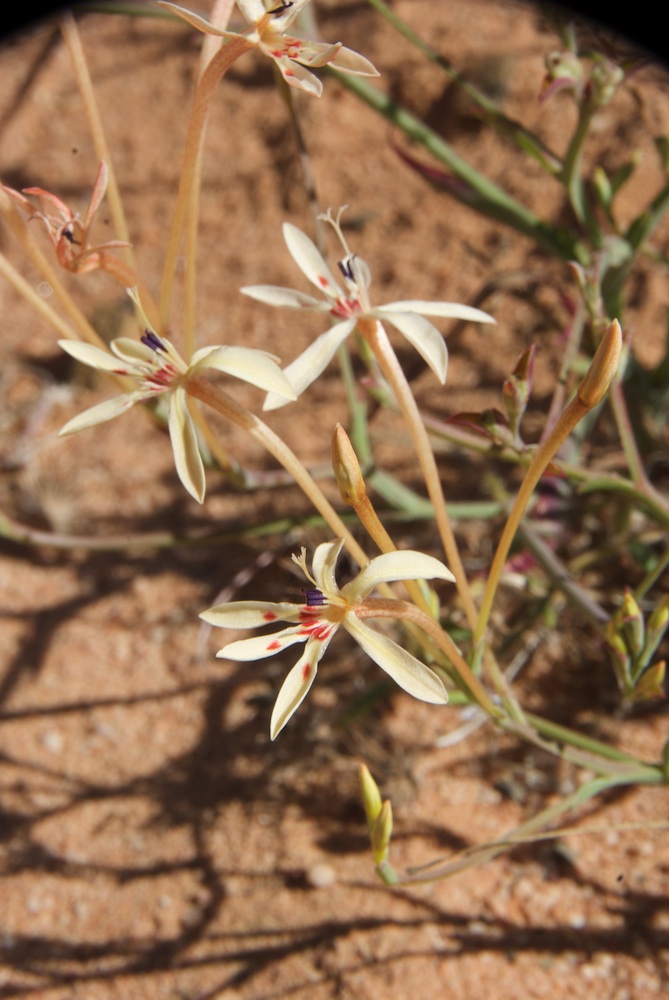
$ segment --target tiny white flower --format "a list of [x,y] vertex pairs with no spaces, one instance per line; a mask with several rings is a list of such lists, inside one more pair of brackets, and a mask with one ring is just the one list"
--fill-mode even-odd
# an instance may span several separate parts
[[[345,256],[337,263],[343,279],[344,289],[337,283],[320,252],[312,240],[297,227],[289,223],[283,224],[283,234],[289,252],[306,277],[325,297],[320,299],[296,290],[268,285],[247,286],[241,289],[244,294],[270,305],[295,309],[306,309],[328,314],[338,320],[285,369],[285,373],[298,396],[321,374],[342,344],[361,320],[387,321],[401,333],[421,355],[443,384],[446,379],[448,354],[444,338],[436,327],[424,317],[432,316],[488,323],[495,323],[493,317],[478,309],[459,303],[416,300],[403,300],[376,307],[371,306],[368,292],[371,282],[371,274],[365,261],[350,251],[340,225],[341,208],[335,220],[329,212],[321,217],[333,226],[344,248]],[[288,401],[270,393],[263,408],[269,410],[285,405]]]
[[342,72],[365,76],[379,76],[378,71],[366,58],[338,43],[331,44],[313,41],[286,34],[287,29],[308,0],[237,0],[237,4],[243,15],[249,23],[249,27],[240,33],[219,29],[205,19],[184,8],[164,0],[158,0],[159,5],[171,11],[204,33],[231,39],[242,37],[274,61],[287,84],[319,97],[322,92],[322,82],[305,67],[318,68],[328,64]]
[[389,674],[396,683],[415,698],[429,703],[442,704],[448,701],[447,691],[437,674],[388,637],[369,627],[363,619],[374,617],[374,606],[365,602],[372,590],[381,583],[403,580],[430,579],[454,580],[452,573],[434,557],[410,550],[387,553],[374,558],[348,583],[339,589],[335,575],[336,563],[343,546],[343,539],[319,545],[314,552],[311,572],[307,569],[305,549],[292,557],[314,587],[305,591],[305,604],[244,601],[214,606],[200,615],[206,622],[219,627],[242,629],[259,627],[278,621],[294,623],[278,632],[235,641],[223,647],[216,656],[236,661],[251,661],[270,656],[296,643],[306,642],[303,654],[287,676],[280,690],[272,715],[270,729],[271,740],[275,739],[305,698],[316,676],[318,665],[336,631],[342,626],[370,657]]
[[[213,369],[241,379],[267,391],[277,392],[292,400],[295,395],[273,356],[259,350],[234,346],[206,347],[195,352],[187,364],[170,341],[147,328],[139,342],[126,338],[117,338],[110,343],[110,352],[80,341],[60,340],[59,345],[72,357],[100,371],[131,377],[137,381],[137,388],[92,407],[70,420],[60,431],[60,435],[70,434],[111,420],[136,404],[164,393],[169,397],[168,427],[178,475],[185,488],[201,504],[205,493],[205,474],[194,425],[188,407],[186,384],[188,379],[209,369]],[[138,306],[136,291],[128,290]]]

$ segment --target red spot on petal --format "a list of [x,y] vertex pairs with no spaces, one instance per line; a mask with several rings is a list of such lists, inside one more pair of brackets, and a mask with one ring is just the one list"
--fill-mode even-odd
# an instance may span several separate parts
[[277,619],[277,615],[270,611],[268,611],[263,614],[263,619],[268,622],[269,622],[273,621]]
[[281,648],[280,642],[276,640],[274,640],[268,644],[267,649],[269,651],[273,651],[277,650]]
[[306,683],[309,679],[311,675],[312,671],[311,664],[305,663],[302,670],[302,674],[303,682]]
[[319,275],[318,280],[320,285],[324,288],[328,287],[328,280],[324,277]]

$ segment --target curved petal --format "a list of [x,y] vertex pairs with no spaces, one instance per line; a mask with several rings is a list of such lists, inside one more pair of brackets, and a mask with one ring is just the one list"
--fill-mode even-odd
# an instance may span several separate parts
[[299,45],[299,50],[298,54],[291,57],[302,65],[317,68],[333,63],[338,53],[342,47],[342,43],[336,43],[332,44],[300,39],[285,38],[287,45],[295,44]]
[[374,310],[374,314],[379,318],[386,320],[398,330],[414,347],[423,358],[439,379],[441,383],[445,384],[448,362],[448,352],[443,336],[439,331],[430,321],[415,313],[403,313],[387,312],[383,313],[379,310]]
[[285,374],[268,354],[260,350],[234,346],[224,346],[214,350],[203,357],[192,367],[191,371],[204,368],[212,368],[250,383],[264,390],[273,392],[289,401],[295,400],[297,395]]
[[316,677],[318,665],[327,647],[327,642],[319,642],[308,642],[303,655],[287,675],[279,692],[272,714],[270,725],[270,736],[273,741],[290,719],[305,698]]
[[379,72],[371,62],[358,53],[342,45],[335,58],[331,60],[331,65],[342,72],[350,73],[355,75],[372,76],[380,76]]
[[59,340],[58,345],[71,356],[82,363],[99,370],[116,373],[134,374],[134,372],[121,371],[118,358],[109,352],[90,344],[79,341]]
[[205,476],[203,463],[200,454],[195,429],[188,411],[186,393],[182,387],[178,387],[170,395],[170,401],[168,425],[177,474],[183,485],[193,498],[202,504],[205,494]]
[[277,621],[298,622],[304,606],[288,603],[278,603],[251,601],[242,601],[216,605],[198,615],[206,622],[217,627],[221,627],[243,629],[259,627]]
[[478,322],[495,324],[496,320],[484,311],[463,304],[448,302],[437,302],[421,300],[402,300],[378,307],[375,311],[384,312],[418,313],[422,315],[469,320]]
[[331,307],[330,303],[315,298],[299,291],[278,286],[263,285],[241,287],[240,291],[253,299],[276,307],[300,309],[314,309],[324,312],[329,312]]
[[382,554],[372,559],[369,564],[360,571],[357,576],[341,589],[341,596],[352,604],[358,603],[381,583],[404,580],[425,579],[438,579],[454,582],[455,578],[450,570],[436,558],[413,550],[402,550]]
[[336,564],[344,544],[344,539],[338,539],[331,542],[319,544],[315,550],[312,561],[312,573],[318,587],[326,596],[339,594],[339,589],[337,585],[335,572]]
[[234,641],[221,648],[216,654],[218,658],[223,658],[241,662],[248,662],[269,657],[296,643],[303,642],[310,638],[301,625],[294,625],[275,633],[262,635]]
[[[335,354],[340,345],[345,341],[356,325],[357,319],[351,318],[334,325],[330,329],[320,336],[294,361],[284,369],[284,374],[298,397],[325,369]],[[267,398],[263,406],[263,410],[272,410],[285,405],[285,400],[272,393]]]
[[208,21],[189,10],[181,7],[166,0],[158,0],[159,5],[187,22],[197,29],[207,34],[225,37],[238,37],[235,33],[218,29]]
[[142,373],[147,367],[154,369],[160,366],[168,353],[180,358],[170,341],[165,338],[156,338],[164,348],[164,352],[158,352],[141,341],[122,337],[112,341],[110,345],[112,352],[125,363],[142,366]]
[[291,86],[317,97],[321,96],[323,88],[321,81],[312,73],[287,55],[277,55],[261,43],[259,47],[266,55],[273,59],[286,83]]
[[368,627],[350,613],[344,620],[344,626],[366,653],[405,691],[419,700],[435,704],[444,704],[448,702],[448,692],[437,674],[389,638]]
[[58,436],[64,436],[108,421],[125,412],[138,402],[145,398],[144,394],[140,392],[119,395],[89,408],[67,422],[59,431]]
[[312,240],[297,227],[289,223],[284,223],[283,228],[284,239],[291,255],[309,281],[324,294],[335,302],[340,297],[341,291],[321,254]]

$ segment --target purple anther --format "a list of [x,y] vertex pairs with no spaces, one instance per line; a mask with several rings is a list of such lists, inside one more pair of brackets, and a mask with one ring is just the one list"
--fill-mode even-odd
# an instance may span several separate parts
[[147,329],[144,335],[140,338],[142,343],[143,343],[148,347],[155,351],[165,351],[165,347],[164,345],[155,333]]
[[316,588],[306,590],[302,589],[306,599],[306,605],[309,607],[322,606],[326,604],[326,600],[322,592]]
[[351,281],[355,281],[352,264],[355,254],[350,254],[345,258],[338,262],[338,266],[344,278]]

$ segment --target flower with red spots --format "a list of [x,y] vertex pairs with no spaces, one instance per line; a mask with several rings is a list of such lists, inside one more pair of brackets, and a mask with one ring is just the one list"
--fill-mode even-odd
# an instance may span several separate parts
[[[111,420],[136,404],[166,393],[169,399],[168,427],[178,475],[185,488],[201,504],[205,493],[205,474],[194,425],[188,407],[186,384],[188,379],[208,369],[213,369],[241,379],[267,391],[283,393],[294,399],[294,394],[273,356],[259,350],[234,346],[205,347],[195,352],[187,364],[170,341],[147,328],[139,342],[126,338],[117,338],[110,343],[110,352],[83,342],[63,340],[58,343],[72,357],[98,370],[133,378],[138,382],[137,388],[88,409],[69,421],[59,432],[63,436]],[[135,290],[128,290],[137,306],[142,310]]]
[[382,611],[397,602],[375,601],[368,596],[378,584],[401,580],[430,579],[454,580],[452,573],[436,558],[414,551],[395,551],[375,557],[349,582],[339,589],[335,575],[336,562],[343,546],[343,540],[320,544],[314,552],[311,572],[307,569],[305,549],[292,557],[313,586],[306,591],[304,604],[244,601],[214,606],[200,615],[206,622],[219,627],[243,629],[260,627],[277,621],[293,623],[278,632],[235,641],[223,647],[216,656],[236,661],[251,661],[270,656],[296,643],[306,642],[303,654],[288,674],[280,690],[272,715],[270,728],[271,740],[275,739],[305,698],[316,676],[318,665],[336,631],[342,626],[369,656],[390,675],[396,683],[415,698],[435,704],[448,702],[447,691],[437,674],[385,635],[369,627],[363,619],[389,616]]
[[[350,251],[340,224],[341,208],[335,220],[330,212],[320,217],[332,225],[342,244],[346,255],[337,263],[343,279],[344,289],[337,283],[316,245],[298,227],[284,222],[283,234],[289,252],[306,277],[325,296],[323,300],[296,290],[268,285],[247,286],[241,289],[243,293],[259,301],[279,307],[311,310],[330,315],[336,322],[285,369],[285,373],[298,396],[322,373],[341,345],[362,320],[388,322],[398,330],[421,355],[443,384],[446,378],[448,355],[444,339],[439,331],[425,316],[460,319],[493,324],[495,319],[483,311],[463,304],[417,300],[403,300],[372,308],[368,292],[371,282],[371,273],[365,261]],[[285,405],[288,400],[269,394],[263,409],[270,410]]]
[[237,5],[250,26],[240,33],[219,29],[203,18],[175,4],[158,0],[160,5],[185,20],[197,29],[207,34],[228,38],[244,37],[250,45],[257,48],[274,61],[286,83],[315,96],[321,96],[323,83],[305,67],[318,68],[328,64],[342,72],[365,76],[379,76],[378,71],[366,58],[338,43],[331,44],[313,41],[286,34],[286,29],[310,0],[237,0]]

